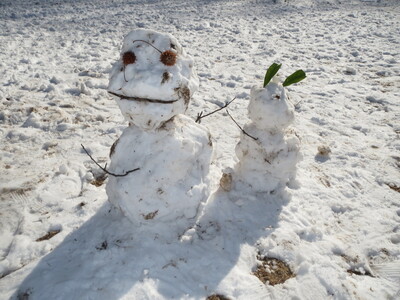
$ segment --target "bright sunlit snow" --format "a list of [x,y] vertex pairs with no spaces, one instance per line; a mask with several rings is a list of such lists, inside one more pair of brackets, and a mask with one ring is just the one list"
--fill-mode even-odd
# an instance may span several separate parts
[[[398,2],[389,0],[165,1],[2,0],[0,6],[0,299],[294,299],[400,299],[400,294],[400,80],[400,7]],[[305,70],[307,79],[283,89],[278,82],[297,69]],[[273,63],[283,64],[277,76],[266,90],[261,89],[266,69]],[[86,154],[81,144],[100,165],[117,174],[140,168],[124,177],[107,176]],[[194,121],[234,100],[228,107],[201,119],[201,125]],[[239,129],[232,118],[249,134],[259,139],[254,140]]]

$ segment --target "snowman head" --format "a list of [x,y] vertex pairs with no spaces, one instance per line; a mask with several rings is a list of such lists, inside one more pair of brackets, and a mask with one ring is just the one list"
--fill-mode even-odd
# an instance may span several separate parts
[[258,128],[262,130],[267,130],[273,132],[281,131],[290,125],[291,125],[294,119],[294,107],[288,100],[283,85],[272,82],[262,89],[257,86],[254,86],[251,90],[250,100],[248,108],[249,116]]
[[193,67],[193,59],[185,53],[178,41],[171,34],[165,34],[150,30],[140,29],[130,32],[124,39],[120,59],[115,63],[110,75],[108,90],[110,94],[114,95],[124,117],[132,124],[145,129],[155,129],[178,114],[184,113],[194,92],[198,89],[198,80]]

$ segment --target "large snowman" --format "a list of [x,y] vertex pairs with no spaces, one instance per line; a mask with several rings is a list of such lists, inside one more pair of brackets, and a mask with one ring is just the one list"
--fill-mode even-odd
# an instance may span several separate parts
[[124,39],[120,58],[115,64],[111,72],[108,90],[110,94],[114,95],[121,111],[129,125],[112,147],[110,155],[111,159],[109,171],[115,174],[124,174],[128,171],[136,168],[140,169],[125,176],[110,176],[106,189],[109,201],[118,208],[138,227],[143,228],[156,236],[170,238],[179,237],[193,224],[209,194],[209,182],[208,175],[212,152],[212,143],[208,131],[203,127],[184,115],[193,94],[198,88],[198,79],[193,68],[193,59],[185,53],[178,41],[171,35],[149,30],[139,29],[131,32]]

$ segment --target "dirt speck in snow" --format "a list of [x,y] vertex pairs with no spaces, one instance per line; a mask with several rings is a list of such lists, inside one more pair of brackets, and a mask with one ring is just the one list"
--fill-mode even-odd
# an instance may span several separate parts
[[230,191],[232,187],[232,174],[228,173],[223,173],[221,178],[220,181],[220,187],[225,191]]
[[117,139],[113,144],[110,149],[109,157],[111,158],[115,151],[115,149],[119,141],[119,139]]
[[359,256],[357,255],[356,257],[352,257],[348,255],[344,254],[339,255],[348,263],[350,264],[351,263],[359,263]]
[[230,299],[222,295],[216,294],[212,295],[211,295],[206,298],[206,300],[230,300]]
[[96,177],[95,178],[95,179],[90,182],[93,185],[97,187],[99,187],[103,185],[105,180],[107,179],[107,175],[108,174],[104,173]]
[[149,213],[145,215],[143,215],[144,219],[146,220],[150,220],[154,218],[158,213],[158,210],[155,211],[150,213]]
[[291,270],[289,266],[284,262],[278,259],[268,257],[262,258],[259,256],[261,263],[257,268],[257,269],[253,274],[263,282],[273,286],[277,284],[281,284],[291,278],[295,277],[295,274]]
[[162,79],[161,84],[163,84],[169,80],[170,78],[170,73],[166,72],[164,72],[162,76]]
[[31,294],[31,290],[29,289],[25,291],[19,293],[17,297],[17,300],[29,300]]
[[48,233],[41,237],[37,239],[36,238],[36,242],[38,242],[51,239],[53,237],[61,231],[62,230],[50,230]]
[[319,177],[319,180],[324,186],[329,188],[330,186],[331,188],[331,184],[330,182],[327,178],[326,176],[322,177]]
[[175,91],[178,95],[179,97],[184,99],[185,104],[188,105],[188,104],[190,100],[190,89],[186,86],[182,86],[180,87],[175,89]]
[[101,251],[102,250],[106,250],[108,247],[108,243],[106,240],[102,242],[101,245],[97,246],[96,249]]
[[386,183],[387,186],[391,189],[395,191],[400,193],[400,186],[398,186],[392,183]]
[[354,269],[351,269],[347,270],[347,273],[356,275],[361,276],[366,276],[375,277],[367,270],[362,270]]
[[328,146],[323,145],[318,147],[318,155],[325,157],[328,157],[330,155],[331,151],[330,147]]

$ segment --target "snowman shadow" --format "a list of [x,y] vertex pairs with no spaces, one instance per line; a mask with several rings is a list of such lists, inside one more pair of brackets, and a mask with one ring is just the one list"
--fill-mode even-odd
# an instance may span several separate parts
[[[192,246],[207,249],[202,255],[202,259],[209,262],[210,266],[204,265],[202,274],[209,290],[219,293],[224,295],[225,280],[229,280],[233,276],[243,276],[243,266],[238,261],[246,261],[247,266],[250,262],[255,262],[258,254],[258,245],[261,239],[267,239],[277,226],[282,209],[290,201],[290,194],[285,191],[281,191],[274,194],[268,193],[254,193],[250,190],[225,192],[221,188],[212,195],[209,200],[202,216],[196,224],[195,239]],[[241,286],[240,280],[237,280],[236,292],[240,290],[247,292],[248,285]],[[255,286],[260,284],[257,278],[251,274],[253,270],[249,270],[248,276],[252,276]]]
[[[189,296],[195,299],[203,299],[214,293],[224,294],[224,282],[229,280],[230,276],[243,273],[239,268],[238,259],[246,259],[255,260],[257,253],[248,253],[242,249],[247,245],[254,246],[261,237],[265,238],[272,233],[277,224],[282,207],[289,201],[289,196],[264,194],[256,195],[233,194],[218,190],[210,198],[201,217],[194,228],[179,240],[169,241],[153,235],[141,227],[136,229],[119,211],[114,209],[107,203],[90,219],[67,237],[60,245],[42,259],[24,280],[12,299],[119,299],[125,296],[129,299],[180,299]],[[249,270],[248,276],[252,276],[257,284],[258,280]],[[240,283],[234,289],[241,290]]]

